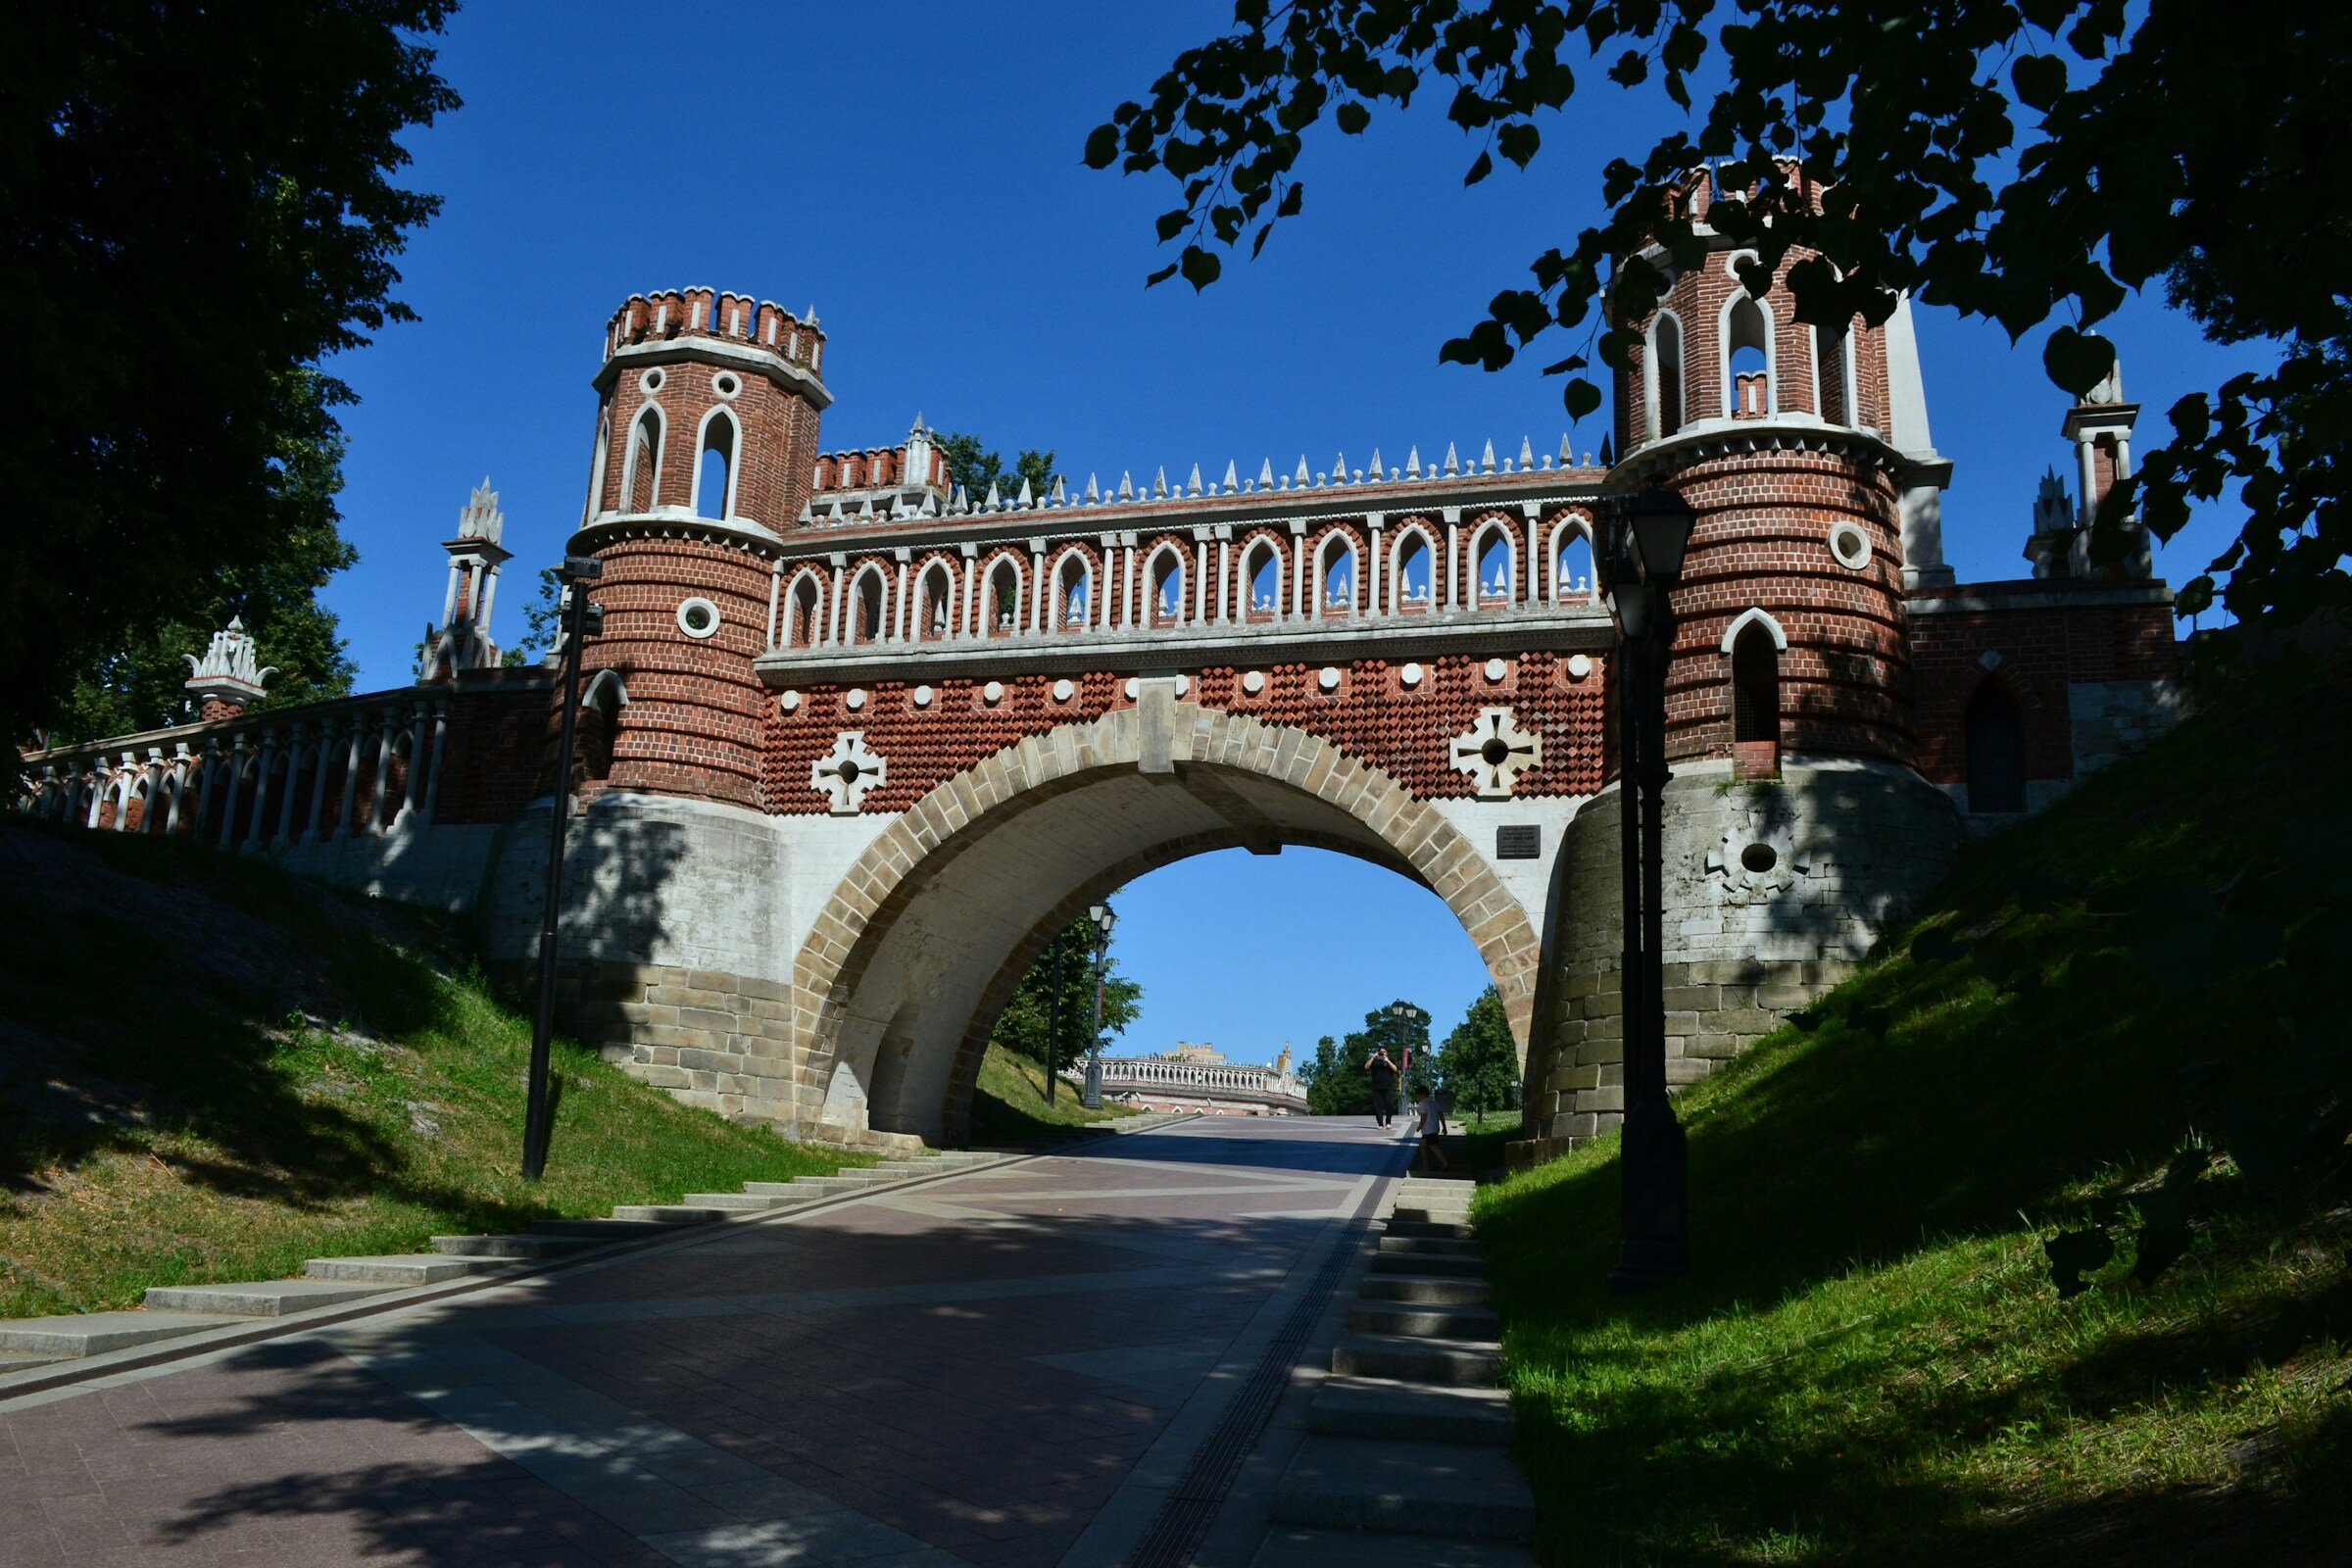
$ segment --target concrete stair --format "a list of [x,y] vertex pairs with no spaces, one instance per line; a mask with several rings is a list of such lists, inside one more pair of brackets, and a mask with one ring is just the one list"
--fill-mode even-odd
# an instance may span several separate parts
[[1276,1487],[1274,1521],[1250,1568],[1534,1568],[1535,1500],[1510,1453],[1516,1427],[1507,1395],[1496,1386],[1502,1366],[1499,1333],[1469,1214],[1472,1184],[1414,1177],[1401,1185],[1350,1313],[1348,1333],[1332,1348],[1331,1369],[1307,1410],[1307,1433]]
[[1416,1277],[1450,1277],[1484,1279],[1484,1259],[1476,1255],[1450,1255],[1381,1251],[1371,1258],[1372,1275],[1408,1275]]
[[384,1293],[394,1287],[381,1283],[300,1278],[296,1279],[201,1286],[149,1288],[143,1295],[143,1304],[150,1311],[196,1313],[212,1316],[274,1318],[335,1305]]
[[1371,1273],[1363,1278],[1357,1295],[1361,1300],[1408,1302],[1424,1305],[1460,1306],[1483,1306],[1490,1298],[1491,1287],[1485,1279],[1463,1276]]
[[570,1256],[613,1244],[677,1234],[681,1229],[879,1190],[906,1181],[994,1162],[998,1155],[962,1152],[894,1158],[872,1167],[852,1167],[825,1177],[803,1177],[788,1183],[748,1183],[740,1194],[688,1194],[677,1203],[617,1205],[607,1218],[535,1220],[524,1235],[435,1236],[428,1253],[310,1259],[301,1278],[200,1286],[156,1287],[145,1292],[143,1309],[0,1322],[0,1376],[198,1333],[233,1320],[263,1321],[337,1306],[398,1290],[430,1286]]

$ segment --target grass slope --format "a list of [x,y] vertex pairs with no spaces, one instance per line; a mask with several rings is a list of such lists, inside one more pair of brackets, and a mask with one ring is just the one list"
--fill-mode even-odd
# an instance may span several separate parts
[[432,1233],[514,1230],[536,1216],[604,1214],[614,1201],[649,1201],[837,1168],[844,1158],[682,1105],[561,1041],[554,1064],[560,1089],[547,1180],[533,1188],[516,1175],[529,1027],[456,957],[430,923],[255,865],[182,845],[0,824],[0,1317],[134,1305],[145,1286],[290,1276],[308,1256],[418,1250]]
[[976,1086],[971,1115],[971,1142],[977,1146],[1003,1146],[1024,1144],[1066,1134],[1071,1129],[1136,1113],[1132,1107],[1107,1104],[1100,1112],[1085,1109],[1075,1088],[1064,1079],[1050,1105],[1046,1099],[1047,1074],[1042,1063],[991,1044],[985,1052]]
[[1677,1102],[1690,1130],[1692,1274],[1645,1298],[1608,1295],[1620,1199],[1614,1137],[1481,1195],[1480,1207],[1529,1470],[1544,1510],[1542,1549],[1550,1563],[2292,1562],[2352,1560],[2352,1203],[2341,1156],[2264,1197],[2223,1156],[2190,1189],[2191,1246],[2150,1288],[2132,1280],[2132,1241],[2071,1300],[2053,1291],[2042,1241],[2086,1221],[2114,1224],[2119,1238],[2189,1127],[2221,1128],[2235,1099],[2293,1088],[2298,1050],[2273,1022],[2278,971],[2202,973],[2210,954],[2153,966],[2132,955],[2133,899],[2150,878],[2232,879],[2256,916],[2309,924],[2308,846],[2344,836],[2352,686],[2340,664],[2230,690],[2161,745],[2098,777],[2046,815],[1974,849],[1892,950],[1819,1008]]

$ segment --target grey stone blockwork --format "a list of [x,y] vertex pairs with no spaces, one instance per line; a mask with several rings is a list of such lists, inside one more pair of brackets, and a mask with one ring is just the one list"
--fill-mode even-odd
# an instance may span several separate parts
[[[1679,764],[1664,796],[1665,1003],[1669,1083],[1695,1082],[1851,973],[1883,928],[1939,878],[1962,832],[1950,798],[1905,769],[1869,763],[1790,761],[1776,783],[1735,783],[1726,763]],[[1512,1147],[1513,1162],[1536,1162],[1617,1126],[1623,1114],[1619,799],[1614,787],[1587,804],[1570,826],[1555,869],[1546,963],[1527,1063],[1528,1140]]]
[[2105,682],[2075,682],[2067,688],[2075,774],[2079,778],[2142,749],[2169,731],[2185,715],[2186,704],[2180,682],[2168,680],[2130,680]]

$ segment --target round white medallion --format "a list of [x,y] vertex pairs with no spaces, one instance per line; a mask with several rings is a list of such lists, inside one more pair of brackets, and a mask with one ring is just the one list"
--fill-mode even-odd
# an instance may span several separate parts
[[1261,671],[1248,671],[1243,677],[1241,684],[1245,693],[1253,696],[1261,694],[1266,686],[1266,676]]
[[1123,690],[1126,698],[1131,701],[1137,699],[1140,689],[1140,681],[1134,677],[1130,677],[1125,681]]
[[1568,673],[1572,679],[1583,680],[1591,674],[1592,662],[1588,656],[1580,653],[1572,656],[1567,662]]
[[720,616],[717,607],[707,598],[693,597],[680,602],[676,613],[676,623],[687,636],[700,640],[710,638],[718,629]]
[[1335,691],[1341,685],[1342,672],[1335,666],[1325,666],[1319,673],[1317,678],[1320,689],[1327,693]]
[[1065,678],[1056,680],[1052,689],[1053,698],[1057,702],[1068,702],[1075,693],[1074,683]]
[[918,708],[928,708],[934,700],[934,689],[925,683],[914,688],[912,694],[913,703]]
[[1491,683],[1499,683],[1505,678],[1508,668],[1506,662],[1498,658],[1488,660],[1484,666],[1485,677]]
[[741,383],[739,377],[730,371],[723,371],[713,376],[712,383],[713,390],[720,398],[731,399],[740,391]]
[[1001,701],[1004,694],[1003,683],[993,680],[986,683],[982,689],[982,698],[987,704],[994,705]]
[[1871,561],[1872,550],[1868,535],[1859,525],[1848,520],[1835,524],[1830,530],[1828,541],[1831,552],[1839,564],[1850,570],[1863,570]]
[[859,710],[866,703],[867,695],[863,689],[852,688],[844,695],[844,706],[852,711]]
[[649,395],[659,391],[664,383],[664,371],[657,366],[644,370],[639,378],[642,390]]
[[796,690],[789,690],[782,693],[778,700],[780,711],[787,714],[797,711],[803,703],[802,694]]
[[1398,672],[1400,684],[1408,689],[1416,688],[1422,681],[1424,672],[1422,666],[1417,662],[1408,662],[1401,666]]

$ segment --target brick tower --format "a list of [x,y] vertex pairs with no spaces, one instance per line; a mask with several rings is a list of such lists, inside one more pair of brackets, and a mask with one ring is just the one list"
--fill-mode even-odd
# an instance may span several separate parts
[[746,295],[691,288],[631,298],[610,319],[597,385],[600,403],[588,506],[572,551],[598,556],[606,569],[593,594],[607,613],[607,632],[585,653],[588,706],[604,743],[585,748],[588,780],[643,792],[757,806],[760,744],[772,708],[751,666],[767,645],[774,608],[774,548],[810,501],[821,413],[831,400],[820,377],[825,344],[812,310],[805,318]]
[[[1667,751],[1675,772],[1665,797],[1669,1076],[1678,1083],[1701,1076],[1858,962],[1887,916],[1938,875],[1961,829],[1949,798],[1918,774],[1906,592],[1950,578],[1940,555],[1940,495],[1950,470],[1931,442],[1907,305],[1878,328],[1858,319],[1836,332],[1794,320],[1784,266],[1764,299],[1750,295],[1738,271],[1753,255],[1705,222],[1713,204],[1744,199],[1701,170],[1680,196],[1707,248],[1701,267],[1675,274],[1614,392],[1621,460],[1609,479],[1614,490],[1662,481],[1682,494],[1697,515],[1683,575],[1672,594],[1678,628],[1668,674]],[[1540,1008],[1560,1044],[1548,1072],[1530,1060],[1531,1131],[1539,1138],[1580,1139],[1607,1125],[1621,1105],[1621,1049],[1614,1012],[1620,934],[1613,909],[1570,935]],[[1569,885],[1609,886],[1617,875],[1618,795],[1613,785],[1581,810],[1564,846]]]

